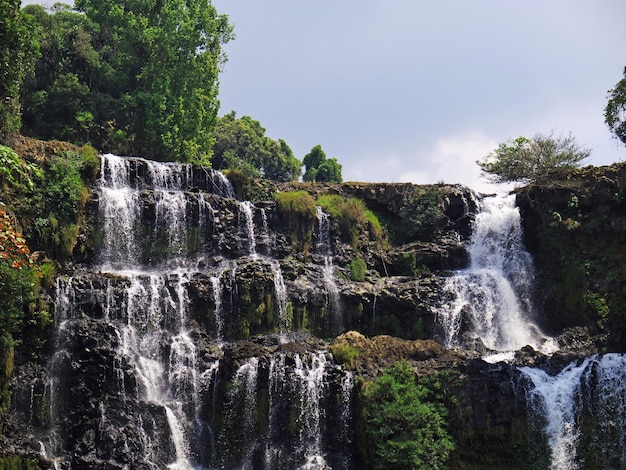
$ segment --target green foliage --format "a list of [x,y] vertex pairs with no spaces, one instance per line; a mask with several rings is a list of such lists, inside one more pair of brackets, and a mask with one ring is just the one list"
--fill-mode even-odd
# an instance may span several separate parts
[[69,152],[63,152],[50,158],[46,172],[38,190],[32,200],[35,217],[29,238],[34,246],[41,250],[45,250],[48,254],[62,261],[71,256],[78,237],[79,226],[82,221],[82,215],[88,195],[88,190],[83,180],[83,174],[93,174],[96,162],[89,147],[80,154]]
[[592,309],[596,313],[598,317],[601,321],[606,321],[610,313],[610,308],[607,302],[606,298],[595,292],[588,290],[584,296],[584,301],[588,307]]
[[570,133],[567,137],[537,134],[531,139],[520,137],[502,144],[493,152],[477,163],[485,175],[492,181],[498,183],[519,181],[545,183],[555,176],[579,167],[590,154],[589,150],[580,148]]
[[0,186],[7,184],[13,186],[24,186],[30,190],[34,189],[34,183],[33,181],[35,177],[42,177],[43,174],[41,170],[36,164],[27,162],[22,159],[16,154],[14,150],[6,146],[0,145]]
[[36,460],[20,456],[14,455],[5,455],[0,457],[0,470],[38,470],[41,468]]
[[605,108],[604,113],[605,122],[614,136],[616,138],[626,145],[626,66],[623,73],[623,77],[616,85],[613,89],[609,90],[609,99]]
[[0,141],[4,140],[8,134],[20,130],[20,94],[22,86],[24,80],[32,75],[34,61],[38,57],[39,45],[34,37],[33,18],[20,10],[21,0],[0,0]]
[[215,143],[213,147],[212,167],[216,169],[235,169],[250,177],[262,177],[277,181],[293,181],[299,178],[301,163],[295,158],[291,149],[282,138],[277,141],[265,136],[265,130],[259,122],[247,116],[237,119],[234,111],[218,119],[215,131]]
[[407,361],[402,361],[387,369],[375,382],[366,386],[363,393],[365,422],[365,429],[372,454],[372,467],[378,469],[400,469],[429,470],[444,469],[455,444],[447,429],[447,410],[441,393],[444,388],[441,382],[432,379],[424,380],[424,384],[417,380],[411,367]]
[[366,261],[359,257],[354,259],[350,262],[348,267],[350,272],[350,278],[354,281],[361,282],[365,280],[365,276],[367,272],[367,268]]
[[307,191],[294,191],[292,192],[280,192],[275,194],[274,197],[277,203],[279,211],[284,215],[300,217],[309,220],[314,220],[316,216],[316,201]]
[[352,345],[348,344],[332,344],[329,348],[333,356],[335,363],[338,364],[343,365],[350,369],[354,368],[354,364],[355,360],[359,357],[361,353],[360,349]]
[[445,223],[445,217],[442,205],[442,197],[440,189],[436,186],[419,186],[414,188],[413,193],[408,197],[400,211],[400,216],[402,217],[401,230],[401,242],[407,242],[417,240],[428,240],[432,239],[434,235]]
[[114,152],[139,154],[162,160],[176,160],[208,164],[213,143],[213,135],[219,104],[217,99],[219,66],[226,60],[220,46],[232,38],[232,28],[224,15],[219,15],[212,4],[198,0],[177,0],[166,2],[146,2],[103,0],[78,0],[75,4],[78,13],[60,5],[51,15],[35,4],[25,8],[37,21],[37,36],[42,45],[42,57],[36,64],[36,78],[26,84],[23,95],[24,115],[24,133],[45,139],[57,138],[79,143],[91,141],[95,147]]
[[321,145],[315,145],[312,149],[303,159],[303,164],[306,168],[303,178],[304,181],[315,182],[331,182],[340,183],[343,181],[341,172],[342,170],[342,166],[336,158],[327,159],[325,153],[322,149]]
[[29,248],[21,234],[14,229],[9,214],[0,208],[0,411],[6,410],[10,402],[9,380],[13,370],[14,347],[17,343],[16,338],[20,338],[29,344],[24,345],[33,352],[41,344],[38,340],[43,336],[37,333],[46,328],[50,321],[47,307],[38,294],[40,288],[39,277],[40,273],[31,258]]

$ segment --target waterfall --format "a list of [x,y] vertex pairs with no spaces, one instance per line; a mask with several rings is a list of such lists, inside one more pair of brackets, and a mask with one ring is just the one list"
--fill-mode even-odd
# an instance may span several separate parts
[[338,332],[342,331],[343,327],[343,320],[339,288],[337,284],[334,265],[333,265],[331,241],[330,240],[330,219],[320,206],[316,206],[317,222],[317,226],[315,234],[316,249],[323,257],[322,278],[326,289],[327,301],[326,306],[328,311],[327,316],[331,331]]
[[279,326],[282,333],[290,328],[290,320],[287,309],[288,305],[288,296],[286,287],[279,262],[271,259],[270,264],[274,279],[275,292],[278,305],[279,317]]
[[240,214],[243,220],[243,226],[247,236],[249,243],[249,255],[253,258],[257,258],[256,247],[256,242],[254,226],[253,213],[253,204],[249,201],[242,201],[239,206]]
[[626,355],[612,353],[601,356],[588,357],[579,362],[572,362],[557,375],[553,376],[538,368],[524,367],[519,369],[532,385],[527,393],[527,402],[532,412],[537,415],[544,424],[542,431],[546,438],[551,452],[551,470],[573,470],[585,467],[584,459],[593,459],[594,464],[601,463],[595,468],[612,469],[626,468]]
[[[55,295],[56,348],[50,367],[49,393],[51,430],[42,440],[42,456],[57,468],[100,468],[107,462],[126,468],[167,468],[182,470],[217,468],[326,469],[342,461],[342,468],[350,468],[352,451],[340,447],[353,441],[351,414],[354,377],[328,361],[325,352],[290,351],[288,334],[270,338],[249,357],[224,341],[241,333],[229,323],[236,320],[249,327],[244,295],[249,295],[248,284],[242,284],[240,297],[236,272],[255,277],[258,267],[263,273],[263,285],[252,284],[264,296],[273,295],[265,283],[274,281],[275,312],[267,312],[268,325],[286,333],[291,327],[289,295],[280,261],[256,252],[270,253],[275,236],[269,224],[271,206],[256,208],[249,202],[232,201],[232,188],[222,174],[190,165],[151,162],[146,159],[103,155],[97,197],[98,254],[92,269],[76,270],[72,277],[58,276]],[[328,301],[327,314],[340,315],[327,216],[319,238],[325,260],[323,274]],[[75,412],[80,418],[86,437],[69,435],[63,430]],[[74,409],[71,399],[84,387],[90,410]]]
[[515,195],[485,197],[481,203],[481,209],[476,217],[468,250],[470,258],[470,267],[447,278],[444,288],[445,296],[449,301],[438,310],[438,319],[442,328],[443,342],[448,346],[459,346],[467,334],[480,339],[488,349],[500,351],[513,351],[527,345],[548,353],[556,350],[555,341],[545,337],[533,323],[532,293],[533,269],[532,259],[523,245],[519,211],[515,206]]

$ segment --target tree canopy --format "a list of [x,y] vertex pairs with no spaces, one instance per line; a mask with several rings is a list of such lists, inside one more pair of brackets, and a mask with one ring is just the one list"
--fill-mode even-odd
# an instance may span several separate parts
[[374,469],[394,469],[433,470],[446,468],[449,456],[455,445],[447,429],[447,409],[437,395],[441,386],[428,387],[418,382],[411,367],[407,361],[403,360],[389,368],[375,381],[367,386],[364,393],[365,423],[365,430],[374,448],[369,450],[374,452]]
[[616,85],[613,89],[609,90],[609,99],[605,108],[605,122],[616,138],[626,145],[626,66],[623,73],[623,77]]
[[510,182],[546,182],[556,174],[576,168],[590,155],[590,150],[580,148],[571,134],[567,136],[558,136],[537,134],[533,138],[519,137],[500,144],[496,150],[477,162],[484,174],[492,181],[497,183]]
[[303,178],[304,181],[317,182],[333,182],[340,183],[343,181],[342,176],[342,165],[338,162],[337,158],[326,158],[326,155],[321,146],[318,144],[312,148],[310,152],[303,158],[303,164],[306,169]]
[[157,159],[208,163],[213,143],[213,134],[219,103],[217,99],[219,67],[225,59],[220,46],[232,38],[232,28],[225,15],[219,15],[210,2],[199,0],[174,0],[166,2],[139,2],[135,0],[76,0],[77,13],[59,5],[50,15],[42,7],[30,5],[24,9],[37,18],[37,34],[42,47],[42,56],[36,65],[36,79],[26,84],[24,96],[24,133],[46,139],[57,138],[79,143],[90,141],[95,147],[113,152],[138,154]]
[[32,74],[33,64],[38,55],[39,45],[33,34],[34,22],[33,18],[20,9],[21,0],[0,0],[0,140],[4,139],[8,133],[19,131],[20,125],[20,94],[23,81]]
[[214,169],[237,169],[250,177],[261,177],[278,181],[290,181],[297,180],[300,174],[301,163],[293,154],[291,149],[283,139],[273,140],[265,135],[265,130],[259,122],[246,115],[238,120],[234,111],[219,118],[215,131],[215,143],[213,147],[213,155],[212,164]]

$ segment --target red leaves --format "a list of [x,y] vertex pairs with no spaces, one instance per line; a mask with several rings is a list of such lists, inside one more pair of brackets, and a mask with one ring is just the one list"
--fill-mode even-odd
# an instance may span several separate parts
[[0,259],[5,259],[11,261],[11,268],[20,269],[27,265],[32,265],[31,253],[22,234],[16,231],[13,227],[10,215],[4,210],[0,208]]

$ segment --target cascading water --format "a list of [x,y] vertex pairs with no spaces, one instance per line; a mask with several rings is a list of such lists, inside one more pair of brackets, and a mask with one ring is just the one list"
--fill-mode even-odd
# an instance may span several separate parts
[[[279,261],[257,253],[257,240],[262,253],[270,253],[272,238],[265,209],[223,198],[234,194],[221,173],[181,164],[166,164],[108,155],[102,157],[100,185],[97,190],[100,244],[98,263],[92,272],[78,271],[74,277],[58,277],[56,293],[57,349],[51,365],[50,401],[51,431],[42,441],[42,455],[60,469],[106,466],[109,461],[131,468],[169,468],[181,470],[206,468],[331,469],[326,456],[330,451],[335,462],[350,463],[350,452],[338,448],[352,441],[349,418],[353,377],[330,363],[324,353],[274,354],[270,358],[248,357],[236,371],[222,370],[230,319],[240,315],[237,272],[272,274],[275,292],[264,290],[262,295],[272,295],[274,326],[282,331],[290,329],[289,296]],[[109,363],[106,392],[89,402],[94,411],[93,448],[75,464],[62,430],[71,394],[73,367],[84,360],[76,358],[77,340],[85,341],[84,355],[92,348],[87,330],[98,328],[111,344],[106,352]],[[339,424],[336,439],[328,443],[328,418]],[[250,441],[241,447],[243,455],[230,455],[238,436]],[[331,397],[341,397],[329,418],[324,411]],[[263,226],[259,231],[254,225],[254,215],[260,213]],[[232,235],[226,240],[220,232],[225,229]],[[285,416],[295,418],[289,426],[285,425]],[[196,323],[203,322],[207,330],[199,330]],[[242,262],[228,257],[246,257]],[[335,385],[329,385],[331,371]]]
[[316,246],[317,251],[323,256],[324,265],[322,269],[323,280],[326,288],[327,298],[327,307],[329,311],[328,316],[331,330],[337,332],[341,331],[343,324],[342,312],[340,298],[332,257],[332,249],[330,239],[330,220],[328,214],[325,213],[320,206],[316,206],[317,222],[317,229],[315,234]]
[[515,205],[515,195],[484,197],[481,203],[481,210],[476,216],[471,241],[468,248],[470,259],[470,268],[458,272],[448,278],[444,287],[448,302],[439,309],[438,317],[443,333],[443,342],[448,346],[457,346],[462,343],[464,334],[479,338],[488,349],[499,351],[514,351],[526,345],[549,353],[556,349],[554,341],[544,336],[532,322],[533,316],[531,297],[532,291],[533,270],[532,259],[523,246],[519,212]]
[[528,367],[520,368],[521,372],[533,385],[527,392],[527,401],[532,413],[536,414],[542,424],[542,432],[547,440],[551,453],[551,470],[572,470],[583,468],[621,469],[626,468],[626,356],[612,353],[601,356],[592,356],[578,362],[572,362],[557,375],[553,376],[540,369]]

